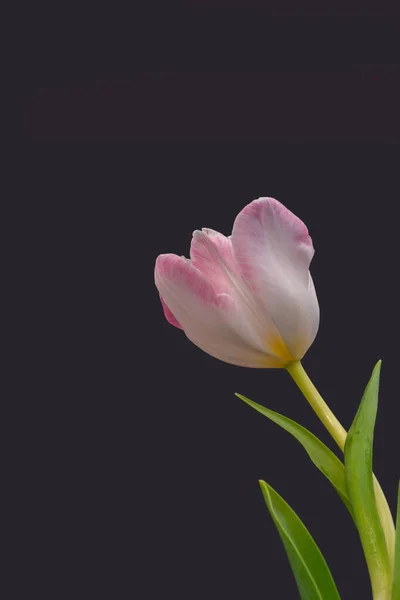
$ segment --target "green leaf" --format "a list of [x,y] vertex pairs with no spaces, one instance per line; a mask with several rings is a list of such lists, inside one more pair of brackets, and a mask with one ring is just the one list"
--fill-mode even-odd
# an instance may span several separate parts
[[387,547],[376,504],[373,481],[372,460],[373,436],[378,404],[379,380],[381,361],[377,362],[366,388],[357,413],[346,438],[345,451],[345,468],[347,487],[352,504],[356,523],[369,570],[374,598],[387,598],[390,588],[390,568]]
[[314,435],[311,432],[294,421],[255,402],[240,394],[234,394],[250,406],[280,426],[295,437],[302,445],[315,465],[330,481],[338,493],[351,514],[354,518],[351,504],[347,490],[344,465],[337,456]]
[[399,482],[398,497],[396,527],[395,553],[395,558],[394,571],[392,593],[392,600],[400,600],[400,484]]
[[278,530],[283,543],[300,592],[301,600],[340,600],[339,594],[326,562],[314,540],[298,516],[276,491],[264,481],[259,481],[266,504]]

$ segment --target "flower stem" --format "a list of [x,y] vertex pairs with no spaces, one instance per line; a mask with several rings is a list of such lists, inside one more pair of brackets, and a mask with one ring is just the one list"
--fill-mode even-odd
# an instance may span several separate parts
[[[312,408],[328,431],[339,447],[343,452],[345,444],[347,432],[325,402],[312,382],[303,367],[300,361],[295,361],[285,367],[309,403]],[[377,507],[386,541],[391,569],[393,571],[394,560],[395,532],[393,518],[388,504],[386,498],[378,481],[374,474],[374,485]]]
[[347,432],[330,409],[321,396],[305,371],[300,361],[289,364],[286,368],[305,397],[319,418],[339,447],[343,452],[344,449]]

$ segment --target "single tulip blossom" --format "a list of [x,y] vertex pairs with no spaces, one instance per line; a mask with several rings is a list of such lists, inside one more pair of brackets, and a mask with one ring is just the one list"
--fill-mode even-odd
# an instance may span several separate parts
[[319,323],[319,306],[309,268],[314,252],[312,241],[305,224],[282,204],[273,198],[259,198],[246,206],[235,219],[232,234],[228,237],[214,230],[205,228],[194,231],[190,251],[190,259],[172,254],[163,254],[157,257],[155,268],[155,281],[167,320],[173,325],[183,330],[190,340],[207,353],[227,363],[254,368],[283,367],[302,358],[315,338]]

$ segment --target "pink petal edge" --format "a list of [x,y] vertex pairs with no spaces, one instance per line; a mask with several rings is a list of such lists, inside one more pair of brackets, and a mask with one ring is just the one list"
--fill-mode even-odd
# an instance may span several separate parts
[[211,229],[203,228],[202,231],[194,231],[191,243],[190,254],[193,266],[197,268],[207,280],[213,284],[214,289],[217,294],[228,292],[232,286],[227,273],[235,270],[235,266],[231,241],[222,234]]
[[164,313],[165,316],[168,322],[172,325],[178,328],[183,330],[183,328],[177,320],[165,302],[161,295],[160,294],[160,298]]
[[193,265],[191,261],[183,256],[178,256],[174,254],[164,254],[157,257],[155,271],[156,281],[164,281],[164,285],[174,285],[183,286],[200,300],[207,304],[214,304],[216,300],[216,292],[211,282]]
[[312,241],[307,228],[303,221],[295,215],[285,206],[280,202],[274,198],[270,197],[260,197],[244,207],[239,215],[250,215],[256,218],[263,227],[265,217],[271,218],[275,214],[279,219],[281,223],[284,223],[288,230],[291,230],[294,234],[294,238],[296,242],[305,244],[308,246],[312,245]]

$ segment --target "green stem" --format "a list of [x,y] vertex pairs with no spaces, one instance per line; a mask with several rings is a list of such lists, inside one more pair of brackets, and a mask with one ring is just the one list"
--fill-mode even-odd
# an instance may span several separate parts
[[[286,369],[289,373],[319,418],[339,447],[343,452],[345,444],[347,432],[325,402],[317,390],[304,369],[300,361],[296,361],[286,366]],[[374,474],[374,485],[377,507],[386,541],[391,569],[393,573],[395,538],[395,529],[392,515],[388,504],[386,498],[378,481]]]

